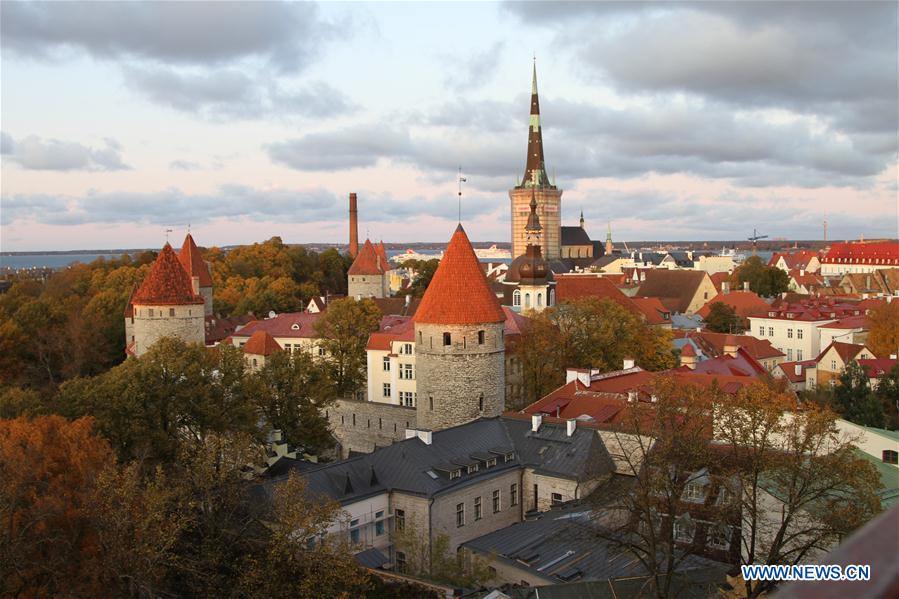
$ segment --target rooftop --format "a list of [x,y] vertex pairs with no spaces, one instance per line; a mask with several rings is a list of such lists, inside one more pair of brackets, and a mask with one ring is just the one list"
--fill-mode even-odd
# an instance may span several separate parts
[[199,249],[195,243],[192,235],[188,232],[178,256],[179,261],[184,269],[190,277],[197,276],[199,280],[199,287],[213,287],[213,281],[208,268],[201,255]]
[[201,296],[194,294],[191,280],[187,273],[182,266],[170,245],[166,243],[143,282],[131,299],[132,305],[204,305],[204,300]]

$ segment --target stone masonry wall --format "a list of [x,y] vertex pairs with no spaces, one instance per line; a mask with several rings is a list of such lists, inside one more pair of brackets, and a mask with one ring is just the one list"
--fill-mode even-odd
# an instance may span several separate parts
[[[196,343],[205,344],[204,307],[200,305],[176,306],[158,306],[134,305],[134,323],[133,328],[135,340],[135,355],[139,356],[146,352],[156,341],[163,337],[171,337],[180,339],[187,343]],[[174,310],[174,316],[170,315],[170,310]],[[149,316],[152,309],[153,316]]]
[[[501,414],[505,408],[503,323],[472,325],[447,325],[415,324],[418,428],[439,430],[465,423],[480,417],[493,417]],[[451,334],[451,345],[444,346],[443,333]],[[479,330],[484,330],[484,344],[477,343]],[[483,411],[481,407],[481,396],[483,396]]]
[[[580,482],[568,479],[538,474],[529,468],[525,472],[523,476],[523,484],[525,491],[525,499],[524,504],[526,512],[532,510],[545,511],[552,507],[552,494],[557,493],[561,495],[561,501],[565,502],[584,497],[588,495],[600,484],[608,479],[608,475],[587,481]],[[535,505],[534,484],[537,485],[536,507]]]
[[331,427],[332,433],[341,445],[341,457],[346,458],[350,451],[370,453],[378,446],[388,446],[394,442],[405,439],[405,429],[416,428],[416,409],[397,405],[345,399],[339,399],[326,409],[326,415]]
[[205,315],[213,315],[213,287],[200,287],[199,291],[204,300],[204,311]]
[[387,296],[385,281],[385,277],[381,275],[350,275],[348,278],[348,296],[351,297],[361,296],[363,298],[371,297],[382,298]]

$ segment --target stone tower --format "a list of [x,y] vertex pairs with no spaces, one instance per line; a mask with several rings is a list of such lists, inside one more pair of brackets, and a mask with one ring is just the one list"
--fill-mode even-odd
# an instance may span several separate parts
[[505,315],[487,281],[461,223],[457,228],[414,316],[417,390],[417,426],[423,429],[438,430],[458,425],[478,418],[500,415],[504,408],[504,327]]
[[503,284],[504,290],[504,305],[512,306],[515,311],[527,311],[531,310],[539,312],[555,304],[555,283],[553,274],[542,254],[541,247],[541,238],[543,230],[537,211],[535,194],[531,199],[529,216],[525,228],[525,235],[527,244],[525,253],[515,258],[508,268]]
[[129,328],[126,315],[126,328],[133,339],[128,344],[127,352],[132,355],[140,356],[162,337],[175,337],[189,343],[205,343],[205,323],[204,298],[194,291],[192,280],[167,242],[140,287],[134,293],[130,301],[131,323]]
[[383,245],[374,246],[368,238],[365,242],[348,271],[348,296],[353,297],[368,298],[366,297],[383,298],[389,296],[389,276],[390,266]]
[[549,181],[545,165],[537,88],[536,67],[534,64],[526,168],[520,184],[510,190],[512,255],[517,256],[525,254],[527,242],[524,230],[530,211],[529,205],[532,195],[537,201],[537,212],[543,222],[544,232],[541,243],[542,255],[549,261],[561,259],[561,199],[562,191]]
[[191,280],[193,292],[203,297],[204,301],[204,315],[213,315],[213,282],[208,265],[203,261],[199,250],[190,233],[188,233],[178,254],[179,261]]

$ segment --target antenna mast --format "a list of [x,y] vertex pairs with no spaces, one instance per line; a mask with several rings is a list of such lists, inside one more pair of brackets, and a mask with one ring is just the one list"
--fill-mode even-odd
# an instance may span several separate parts
[[468,180],[462,176],[462,169],[459,165],[458,172],[458,221],[461,225],[461,212],[462,190],[462,183]]

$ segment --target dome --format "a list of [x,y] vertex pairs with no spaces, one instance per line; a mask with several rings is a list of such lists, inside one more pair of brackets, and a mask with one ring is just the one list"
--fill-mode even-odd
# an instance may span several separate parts
[[524,255],[519,256],[513,260],[506,273],[505,278],[505,283],[515,283],[528,285],[535,284],[542,284],[553,281],[553,275],[548,263],[542,256],[539,246],[529,245]]

